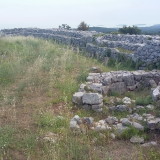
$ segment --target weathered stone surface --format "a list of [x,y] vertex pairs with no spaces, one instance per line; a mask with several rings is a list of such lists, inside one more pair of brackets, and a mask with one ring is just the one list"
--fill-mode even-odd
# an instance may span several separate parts
[[120,118],[120,123],[121,121],[122,125],[127,126],[132,125],[132,122],[127,118],[122,118],[121,120]]
[[134,122],[133,121],[132,126],[139,130],[144,130],[144,126],[143,126],[140,124],[136,122]]
[[82,108],[86,110],[91,110],[92,108],[92,106],[88,104],[84,104],[83,106],[82,104]]
[[148,142],[141,145],[143,147],[154,147],[158,145],[157,142],[153,141],[149,142]]
[[123,103],[126,104],[131,104],[132,102],[130,98],[128,97],[124,97],[122,100]]
[[83,92],[76,92],[73,96],[72,100],[75,104],[82,105],[82,98],[84,94]]
[[84,104],[88,104],[92,105],[101,104],[103,102],[103,98],[101,94],[95,93],[84,93],[83,98],[82,96],[82,100]]
[[149,82],[149,83],[151,87],[152,88],[156,88],[157,86],[156,82],[154,81],[156,80],[151,79]]
[[115,132],[117,135],[121,135],[124,131],[128,129],[128,127],[127,126],[123,126],[122,123],[118,123],[118,124],[114,126]]
[[147,127],[152,130],[158,129],[159,131],[160,127],[160,118],[156,118],[154,119],[148,120],[147,123]]
[[108,108],[112,111],[122,112],[129,111],[129,108],[125,105],[119,105],[115,106]]
[[114,124],[118,122],[118,119],[115,117],[113,117],[109,116],[109,117],[105,119],[106,122],[111,125],[112,124]]
[[[147,72],[140,70],[136,71],[131,71],[133,72],[125,71],[115,71],[103,73],[90,73],[87,79],[89,79],[90,84],[88,85],[94,86],[91,88],[97,92],[101,92],[105,95],[111,93],[117,93],[122,94],[128,91],[133,91],[137,89],[151,88],[150,82],[153,81],[154,81],[157,85],[160,80],[160,71],[153,71]],[[128,104],[130,99],[128,98],[127,97]],[[124,102],[126,102],[126,98],[125,96]],[[99,82],[98,83],[98,84],[95,83]],[[131,102],[133,102],[132,100]]]
[[102,93],[102,84],[100,83],[92,83],[88,85],[87,85],[89,89],[95,92]]
[[96,131],[100,131],[111,130],[111,126],[110,128],[105,121],[106,120],[100,120],[99,122],[95,123],[95,129]]
[[125,82],[119,82],[111,84],[110,88],[110,92],[113,93],[118,93],[122,94],[126,92],[127,90]]
[[154,110],[155,106],[154,108],[154,105],[147,105],[146,108],[150,110]]
[[102,110],[103,104],[103,103],[96,105],[92,105],[92,110],[96,112],[102,112],[103,108]]
[[160,86],[159,86],[153,90],[152,95],[154,101],[156,101],[160,100]]
[[92,125],[94,121],[94,118],[92,117],[84,117],[83,119],[82,117],[82,121],[84,124],[91,125]]
[[133,136],[130,140],[131,143],[140,143],[138,144],[144,143],[144,138],[142,137],[137,136]]
[[80,130],[80,128],[76,121],[72,120],[70,122],[70,128],[73,130]]
[[140,115],[136,113],[133,114],[129,115],[128,114],[128,118],[129,118],[135,121],[135,120],[142,121],[143,119],[144,118]]

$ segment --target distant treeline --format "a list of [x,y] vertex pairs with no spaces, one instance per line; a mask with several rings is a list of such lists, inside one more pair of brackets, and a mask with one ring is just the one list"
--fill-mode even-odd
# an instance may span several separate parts
[[[141,31],[142,34],[154,34],[152,35],[157,34],[159,34],[160,36],[160,24],[158,25],[156,25],[148,27],[138,27]],[[90,31],[94,31],[106,33],[117,33],[119,29],[120,28],[112,28],[98,27],[90,27],[89,29]]]

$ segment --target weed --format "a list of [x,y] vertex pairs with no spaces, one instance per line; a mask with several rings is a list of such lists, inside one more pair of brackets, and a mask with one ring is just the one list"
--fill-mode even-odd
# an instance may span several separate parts
[[66,118],[58,116],[56,117],[54,116],[50,113],[42,113],[44,114],[40,115],[39,119],[37,121],[38,126],[47,130],[50,130],[56,133],[57,132],[59,132],[60,134],[61,130],[61,129],[66,128],[67,128],[68,124],[68,120]]
[[150,96],[142,97],[144,96],[140,97],[137,97],[136,100],[135,104],[138,105],[146,105],[154,103],[153,102],[152,97]]
[[146,140],[148,138],[147,134],[144,133],[144,132],[137,129],[131,126],[129,126],[129,128],[124,131],[120,136],[120,138],[125,139],[129,139],[134,136],[138,136],[142,137]]

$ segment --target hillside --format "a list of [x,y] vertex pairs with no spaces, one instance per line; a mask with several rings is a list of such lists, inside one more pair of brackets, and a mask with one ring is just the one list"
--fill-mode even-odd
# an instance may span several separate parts
[[[97,67],[100,72],[118,71],[123,69],[119,63],[112,64],[110,67],[95,59],[84,56],[84,52],[81,52],[77,49],[64,45],[56,43],[50,40],[46,40],[30,37],[8,37],[0,37],[0,159],[5,160],[104,160],[108,159],[119,160],[125,159],[158,160],[160,157],[159,146],[154,148],[143,148],[140,144],[134,145],[128,140],[134,135],[140,135],[147,141],[157,141],[159,144],[159,135],[154,132],[139,131],[134,128],[129,128],[122,137],[111,137],[110,135],[113,131],[104,130],[97,132],[93,130],[89,130],[87,127],[82,125],[84,132],[79,133],[75,133],[69,128],[70,120],[76,115],[83,117],[94,117],[95,121],[102,120],[109,116],[115,116],[119,119],[126,117],[128,113],[124,112],[120,113],[114,112],[109,113],[107,109],[100,113],[89,111],[76,107],[72,102],[72,97],[82,83],[84,83],[92,67]],[[115,105],[121,104],[124,97],[128,96],[136,101],[131,108],[136,104],[145,106],[151,103],[156,106],[149,95],[151,91],[142,89],[137,92],[127,93],[121,95],[113,93],[104,99],[105,105],[114,104],[112,100],[116,100]],[[147,113],[160,114],[155,110],[141,109],[138,113]]]
[[[154,25],[149,27],[139,27],[142,31],[143,34],[160,34],[160,24],[156,24],[158,25]],[[106,33],[109,33],[118,31],[118,28],[112,28],[98,27],[90,27],[90,31],[94,31]]]

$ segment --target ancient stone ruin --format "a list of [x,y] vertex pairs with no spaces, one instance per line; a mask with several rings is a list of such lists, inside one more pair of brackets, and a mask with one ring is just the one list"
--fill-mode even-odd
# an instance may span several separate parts
[[103,61],[107,61],[109,57],[110,58],[117,60],[123,59],[130,60],[137,65],[140,69],[149,68],[159,68],[160,66],[160,36],[140,35],[123,35],[119,34],[117,35],[113,34],[109,34],[103,35],[101,33],[93,32],[80,31],[56,29],[49,29],[25,28],[21,28],[19,29],[11,29],[3,30],[2,29],[1,34],[6,35],[14,35],[31,36],[48,39],[52,39],[60,43],[61,43],[75,47],[78,47],[79,49],[87,51],[88,55],[92,57],[94,57]]
[[[155,106],[151,104],[145,105],[147,106],[136,105],[134,100],[130,99],[129,97],[125,97],[122,99],[115,97],[111,97],[113,102],[112,104],[104,104],[104,97],[108,97],[109,93],[117,93],[122,94],[129,91],[134,91],[143,89],[148,88],[146,89],[151,89],[151,94],[154,101],[160,101],[160,71],[152,71],[148,72],[140,70],[138,71],[117,71],[102,73],[89,73],[86,83],[80,85],[79,91],[73,95],[73,103],[78,107],[87,110],[92,110],[96,112],[102,112],[104,108],[108,110],[105,120],[104,118],[98,121],[94,121],[94,117],[80,117],[77,115],[72,118],[70,122],[70,127],[73,132],[77,134],[83,133],[83,134],[90,130],[98,132],[105,131],[109,132],[110,138],[114,139],[117,137],[123,136],[124,132],[132,128],[137,130],[145,132],[147,130],[154,132],[160,130],[160,118],[153,114],[148,113],[144,113],[140,114],[139,111],[142,110],[153,111],[155,108]],[[157,142],[153,141],[145,143],[144,138],[139,136],[133,136],[130,138],[130,142],[133,143],[143,144],[142,147],[154,146],[158,146]],[[120,118],[115,117],[111,115],[112,112],[121,113],[127,113],[126,117]],[[115,104],[114,100],[121,103],[122,104]],[[99,70],[94,67],[94,70]]]
[[[89,76],[87,77],[87,81],[85,84],[81,84],[78,92],[73,95],[73,101],[76,105],[81,107],[87,110],[91,110],[91,109],[95,111],[100,112],[102,111],[103,103],[103,96],[115,93],[122,94],[129,91],[136,91],[147,88],[148,89],[152,89],[152,96],[155,101],[158,101],[160,98],[160,88],[159,84],[160,80],[160,71],[152,71],[148,72],[140,70],[136,71],[115,71],[103,73],[89,73]],[[113,109],[122,110],[127,110],[125,106],[121,105]],[[123,100],[126,101],[128,100]]]

